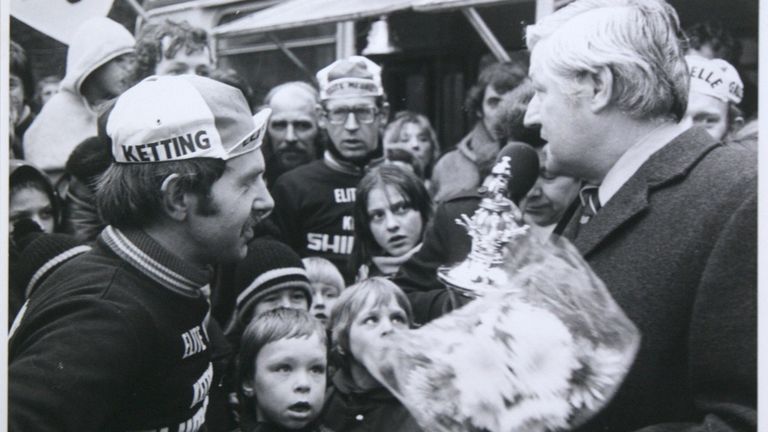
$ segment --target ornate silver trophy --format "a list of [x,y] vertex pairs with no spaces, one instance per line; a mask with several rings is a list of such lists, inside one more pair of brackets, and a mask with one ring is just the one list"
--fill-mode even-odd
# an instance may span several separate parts
[[471,250],[466,260],[454,266],[443,266],[438,269],[438,279],[448,287],[454,305],[464,304],[469,299],[480,297],[490,290],[509,289],[508,274],[499,267],[504,260],[507,244],[516,237],[526,233],[529,227],[523,223],[521,210],[507,197],[507,185],[512,176],[510,169],[510,158],[505,156],[492,169],[492,180],[480,191],[484,195],[478,208],[470,219],[466,214],[460,219],[456,219],[456,223],[465,227],[472,238]]

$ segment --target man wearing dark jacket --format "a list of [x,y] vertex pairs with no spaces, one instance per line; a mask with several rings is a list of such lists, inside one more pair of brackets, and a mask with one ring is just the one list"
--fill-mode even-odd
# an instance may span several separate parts
[[243,259],[256,222],[266,216],[273,204],[262,177],[265,164],[259,148],[265,132],[267,113],[253,117],[241,91],[204,77],[188,76],[149,78],[124,93],[107,113],[106,133],[109,137],[115,163],[108,168],[98,185],[97,207],[108,224],[90,251],[65,263],[44,281],[19,314],[18,325],[9,340],[9,430],[44,430],[113,431],[140,430],[198,431],[203,427],[214,373],[211,361],[217,345],[214,334],[209,334],[209,265]]
[[318,72],[317,77],[320,84],[320,103],[318,107],[318,126],[327,131],[331,143],[327,148],[323,158],[298,167],[280,176],[271,190],[275,198],[274,221],[282,232],[282,239],[302,256],[320,256],[330,260],[343,274],[347,283],[353,282],[355,273],[346,266],[354,241],[352,215],[357,185],[364,173],[364,168],[379,150],[379,134],[388,117],[388,107],[381,82],[381,67],[364,57],[353,56],[336,62]]
[[527,44],[532,53],[530,75],[536,91],[526,114],[526,123],[541,125],[542,138],[549,142],[548,171],[580,178],[597,187],[582,190],[581,203],[562,231],[572,241],[641,333],[642,341],[637,357],[620,389],[604,410],[582,427],[588,431],[717,431],[756,430],[756,326],[756,212],[756,169],[751,152],[715,141],[703,128],[678,125],[686,110],[689,81],[678,18],[673,8],[662,0],[577,0],[527,29]]

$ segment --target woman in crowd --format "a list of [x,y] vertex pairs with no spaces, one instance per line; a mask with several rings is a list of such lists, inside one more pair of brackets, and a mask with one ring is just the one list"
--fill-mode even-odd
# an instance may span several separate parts
[[353,215],[355,222],[355,241],[350,261],[351,269],[357,272],[357,279],[362,280],[371,276],[393,276],[405,261],[420,248],[424,230],[432,214],[432,203],[424,184],[411,171],[391,163],[385,163],[374,168],[365,175],[358,185]]
[[417,160],[420,165],[421,178],[428,179],[432,176],[432,169],[437,160],[440,150],[436,134],[430,122],[424,115],[409,111],[401,111],[395,114],[394,118],[386,127],[383,139],[385,157],[388,157],[391,150],[402,149],[412,154]]
[[331,331],[332,353],[340,368],[332,377],[321,418],[324,425],[335,431],[356,432],[365,431],[369,432],[390,431],[408,432],[421,430],[405,407],[379,382],[369,372],[361,361],[371,343],[411,327],[413,317],[411,307],[406,296],[395,284],[384,278],[375,277],[351,286],[343,291],[333,310],[331,318]]

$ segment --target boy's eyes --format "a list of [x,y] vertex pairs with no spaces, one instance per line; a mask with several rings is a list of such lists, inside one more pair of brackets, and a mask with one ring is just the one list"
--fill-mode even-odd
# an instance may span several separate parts
[[326,367],[323,365],[318,365],[310,367],[310,371],[313,373],[320,374],[325,374],[326,372]]
[[275,365],[272,369],[273,371],[278,372],[284,373],[292,371],[292,367],[290,365],[286,364],[277,364],[279,365]]
[[303,292],[304,291],[293,291],[291,294],[291,299],[294,300],[304,300],[305,296]]
[[270,295],[263,298],[262,302],[266,303],[270,303],[278,301],[278,296],[276,295]]

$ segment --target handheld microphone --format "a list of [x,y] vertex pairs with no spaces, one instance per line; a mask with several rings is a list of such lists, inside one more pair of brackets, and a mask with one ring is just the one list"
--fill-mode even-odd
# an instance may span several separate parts
[[517,205],[533,186],[537,181],[539,173],[539,159],[536,150],[531,146],[521,142],[514,141],[505,145],[499,152],[496,158],[497,164],[504,156],[509,157],[510,161],[510,169],[511,177],[507,185],[507,197]]

